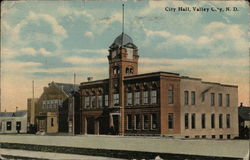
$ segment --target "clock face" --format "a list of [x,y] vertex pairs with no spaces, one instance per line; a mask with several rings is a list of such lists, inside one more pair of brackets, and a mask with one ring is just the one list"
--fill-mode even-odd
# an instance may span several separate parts
[[127,48],[126,47],[127,51],[127,59],[133,59],[133,49]]

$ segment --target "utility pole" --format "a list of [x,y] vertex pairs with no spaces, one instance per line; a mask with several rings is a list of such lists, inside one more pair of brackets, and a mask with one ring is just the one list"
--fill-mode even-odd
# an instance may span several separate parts
[[72,134],[75,135],[75,87],[76,75],[74,72],[74,84],[73,88],[74,86],[73,90],[72,105],[72,110],[73,108],[72,115],[73,113],[72,126]]

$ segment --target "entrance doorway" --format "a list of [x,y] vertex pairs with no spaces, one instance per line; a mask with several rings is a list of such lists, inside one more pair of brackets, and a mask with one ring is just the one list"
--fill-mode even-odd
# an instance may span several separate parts
[[113,119],[114,130],[114,134],[117,135],[119,134],[119,128],[120,116],[118,115],[112,115]]
[[95,125],[94,121],[94,117],[87,117],[87,134],[94,134],[95,132],[95,126],[93,125]]

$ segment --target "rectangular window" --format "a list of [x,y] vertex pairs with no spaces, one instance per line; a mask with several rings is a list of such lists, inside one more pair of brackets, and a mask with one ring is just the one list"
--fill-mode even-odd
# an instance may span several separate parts
[[211,128],[214,129],[215,127],[215,114],[211,114]]
[[127,104],[128,106],[132,105],[132,93],[130,92],[128,93],[127,94]]
[[137,114],[135,116],[135,129],[137,130],[141,128],[141,121],[140,116],[141,115]]
[[7,121],[6,126],[7,130],[11,130],[12,126],[12,122],[11,121]]
[[119,106],[119,94],[117,93],[115,94],[113,94],[113,98],[114,106]]
[[129,114],[127,116],[127,129],[130,130],[132,129],[132,116],[133,115]]
[[144,104],[148,104],[148,91],[144,91],[143,94],[143,102]]
[[205,100],[205,93],[203,92],[201,96],[202,96],[201,99],[202,102],[206,101]]
[[202,135],[202,138],[205,139],[206,137],[206,135]]
[[218,95],[218,102],[219,106],[222,106],[222,94],[220,92]]
[[226,122],[227,128],[230,128],[231,124],[230,126],[230,114],[227,114],[226,117]]
[[157,117],[156,113],[152,113],[154,114],[151,114],[151,129],[156,129],[157,127]]
[[185,113],[185,119],[184,117],[185,125],[185,129],[188,129],[189,127],[189,114],[187,113]]
[[46,101],[43,101],[43,107],[41,108],[45,109],[46,107]]
[[211,106],[213,106],[215,105],[215,94],[213,93],[211,93],[211,104],[210,102]]
[[152,90],[151,93],[151,104],[156,104],[157,102],[157,91],[156,90]]
[[102,99],[102,95],[99,95],[98,98],[98,105],[101,109],[103,106],[103,104],[102,101],[103,103]]
[[134,96],[135,101],[135,105],[141,104],[140,103],[140,92],[135,92],[135,96],[134,94],[135,98]]
[[223,135],[219,135],[219,138],[222,139],[223,139]]
[[21,121],[17,121],[16,124],[16,130],[19,131],[21,130]]
[[191,117],[191,121],[192,127],[191,125],[192,129],[195,129],[196,125],[195,126],[196,123],[195,118],[196,120],[195,113],[193,113]]
[[168,116],[168,129],[173,129],[174,127],[174,114],[173,113],[169,113]]
[[108,95],[105,95],[105,107],[108,107],[109,103],[108,105]]
[[173,88],[169,88],[171,89],[168,89],[168,104],[173,104],[174,102],[174,93]]
[[96,107],[96,96],[91,96],[91,107],[94,108]]
[[189,92],[188,91],[184,91],[184,104],[187,105],[189,104]]
[[227,136],[227,139],[231,139],[231,135],[229,133]]
[[221,114],[219,114],[219,128],[223,128],[223,115]]
[[54,120],[55,119],[51,118],[51,127],[55,126],[54,125]]
[[206,118],[205,114],[202,114],[201,119],[201,125],[203,129],[206,128]]
[[216,137],[216,135],[212,135],[212,138],[215,139]]
[[88,108],[89,106],[89,97],[85,97],[85,108]]
[[143,129],[149,129],[149,126],[150,122],[149,124],[150,118],[149,120],[149,115],[144,115],[143,118],[144,126],[143,124]]
[[226,94],[226,106],[230,106],[230,95],[228,94]]
[[191,104],[194,105],[195,105],[196,97],[195,96],[195,92],[193,90],[191,93]]

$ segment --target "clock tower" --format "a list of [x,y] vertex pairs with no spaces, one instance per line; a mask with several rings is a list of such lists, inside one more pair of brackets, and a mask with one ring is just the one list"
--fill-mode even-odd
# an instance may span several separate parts
[[118,134],[123,135],[124,133],[124,106],[125,108],[124,100],[125,94],[124,87],[124,83],[123,81],[125,76],[135,75],[138,74],[138,59],[139,59],[137,46],[133,44],[133,41],[131,37],[126,34],[122,32],[114,41],[112,44],[109,48],[109,53],[108,57],[109,63],[109,107],[111,111],[110,113],[111,123],[111,128],[113,124],[114,129],[117,133]]

